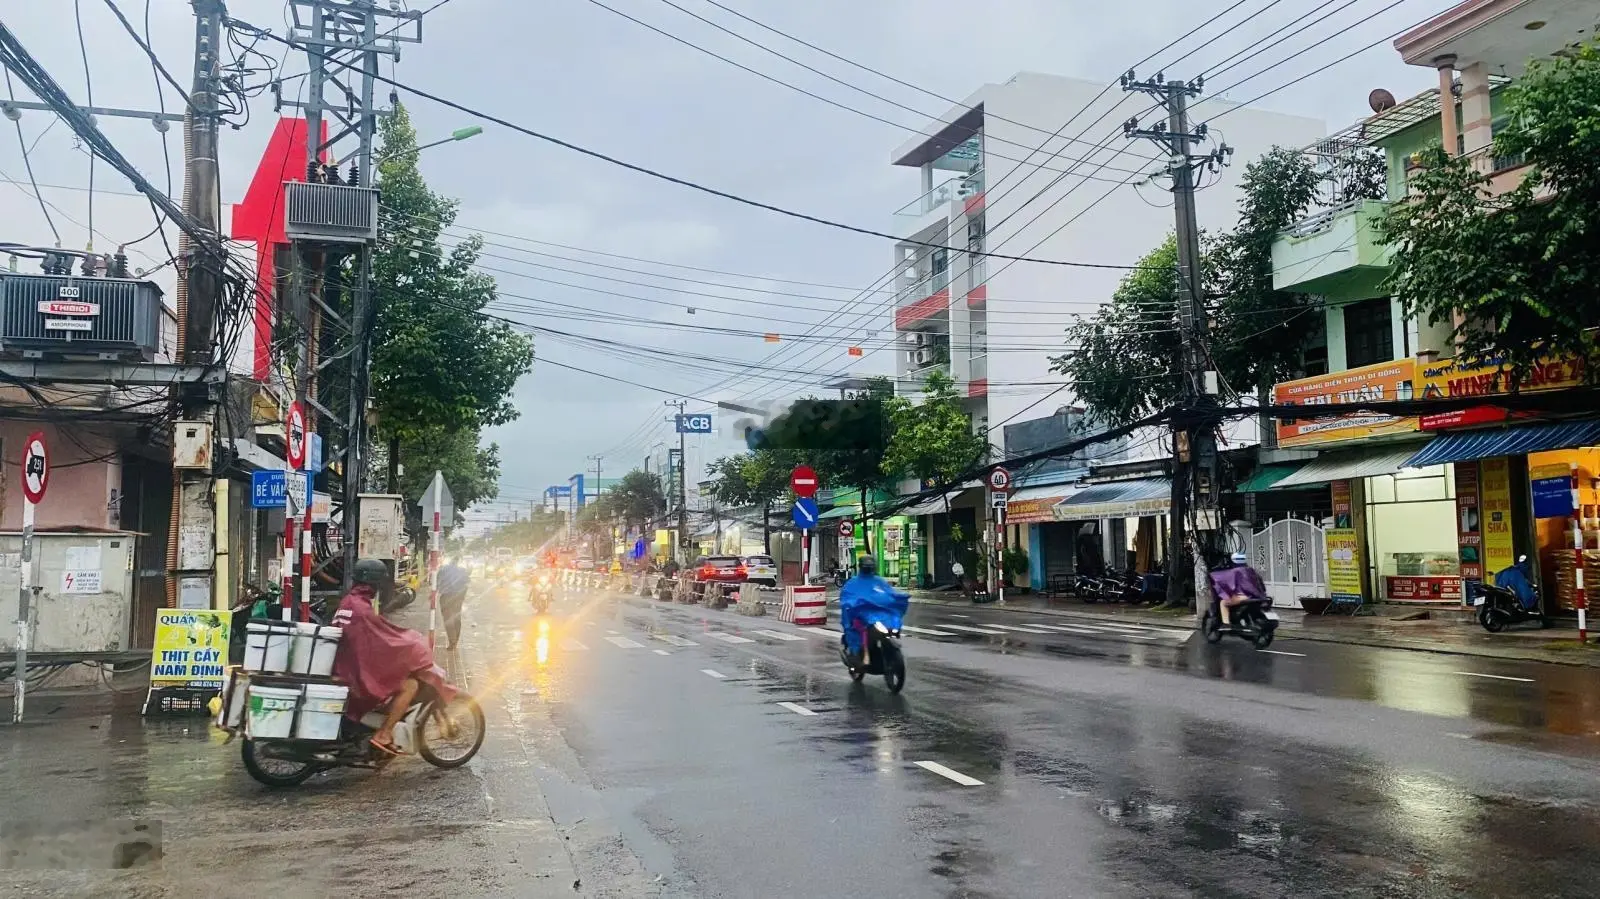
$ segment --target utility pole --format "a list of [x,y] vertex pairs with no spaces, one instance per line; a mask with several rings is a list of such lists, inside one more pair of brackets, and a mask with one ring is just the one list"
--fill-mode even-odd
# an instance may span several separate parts
[[589,461],[594,462],[595,480],[595,487],[597,499],[601,492],[601,479],[603,454],[595,454],[587,457]]
[[1214,171],[1226,164],[1233,151],[1224,144],[1209,154],[1192,154],[1193,145],[1208,138],[1205,123],[1190,129],[1187,101],[1203,91],[1203,76],[1190,82],[1166,79],[1160,72],[1151,80],[1139,81],[1131,70],[1120,78],[1122,89],[1155,96],[1168,113],[1167,121],[1142,130],[1134,117],[1124,123],[1125,137],[1151,140],[1169,151],[1167,173],[1172,179],[1176,225],[1179,330],[1182,340],[1183,394],[1179,411],[1182,419],[1173,424],[1174,464],[1171,500],[1167,605],[1178,605],[1185,601],[1182,559],[1185,547],[1194,551],[1197,602],[1201,595],[1201,577],[1206,562],[1198,534],[1186,533],[1191,516],[1197,532],[1213,535],[1221,528],[1218,494],[1216,433],[1213,424],[1193,425],[1194,417],[1203,407],[1212,403],[1214,372],[1206,342],[1208,332],[1195,201],[1195,171],[1205,168]]
[[[688,540],[687,525],[686,488],[686,449],[685,432],[679,424],[681,419],[675,418],[669,419],[677,426],[679,439],[678,462],[676,469],[677,507],[677,517],[678,533],[673,558],[687,562],[686,555],[683,551]],[[687,404],[682,400],[672,401],[668,400],[663,405],[675,408],[679,416],[683,415]]]

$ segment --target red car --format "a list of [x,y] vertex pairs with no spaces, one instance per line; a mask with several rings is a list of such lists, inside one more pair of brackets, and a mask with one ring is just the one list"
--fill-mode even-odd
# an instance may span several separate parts
[[716,555],[697,557],[693,567],[694,590],[697,596],[704,596],[707,584],[740,584],[745,582],[748,576],[748,571],[741,557],[730,555]]

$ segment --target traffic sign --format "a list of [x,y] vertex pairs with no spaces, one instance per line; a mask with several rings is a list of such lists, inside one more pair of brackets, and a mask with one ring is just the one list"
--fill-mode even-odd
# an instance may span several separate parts
[[1003,510],[1007,508],[1008,504],[1008,494],[1004,492],[996,492],[991,495],[991,506],[996,509]]
[[709,434],[713,432],[713,420],[710,414],[677,414],[675,418],[676,432],[687,434]]
[[27,502],[37,505],[42,502],[48,483],[50,469],[44,435],[40,432],[34,432],[25,439],[22,460],[22,491]]
[[303,469],[306,461],[306,423],[304,410],[300,402],[296,401],[290,404],[286,413],[286,455],[290,468],[297,470]]
[[790,484],[793,493],[798,497],[805,498],[814,497],[818,489],[818,482],[817,475],[814,469],[806,465],[798,465],[792,470]]
[[819,519],[819,509],[814,499],[807,497],[800,497],[795,501],[792,511],[792,517],[796,526],[804,530],[809,530],[815,527]]
[[838,528],[838,535],[842,538],[847,538],[853,536],[853,522],[849,519],[845,519],[840,521]]
[[990,472],[988,476],[988,483],[991,489],[995,491],[1005,491],[1010,487],[1011,481],[1011,477],[1009,473],[1006,469],[997,467]]

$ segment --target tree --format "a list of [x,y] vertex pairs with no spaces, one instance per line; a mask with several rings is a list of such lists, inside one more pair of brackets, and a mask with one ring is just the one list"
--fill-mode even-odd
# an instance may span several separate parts
[[382,123],[378,182],[382,189],[379,245],[373,256],[372,279],[376,308],[372,365],[372,401],[378,415],[378,434],[389,441],[392,479],[403,455],[414,470],[411,454],[419,451],[418,442],[437,432],[469,433],[474,441],[481,428],[507,423],[518,416],[509,398],[518,378],[532,368],[532,341],[482,313],[497,298],[494,279],[475,269],[483,243],[476,234],[445,250],[440,235],[455,222],[457,204],[430,191],[418,170],[416,135],[406,110],[399,105]]
[[441,471],[454,500],[458,515],[473,504],[496,495],[500,469],[498,445],[480,446],[477,431],[450,431],[438,428],[431,428],[420,432],[406,442],[410,454],[398,487],[408,503],[413,508],[432,480],[435,471]]
[[713,495],[718,502],[729,507],[752,506],[762,509],[764,550],[771,554],[770,519],[772,506],[787,495],[789,487],[789,476],[797,462],[793,454],[786,451],[767,448],[718,459],[709,466]]
[[[797,461],[808,461],[817,471],[821,481],[837,489],[843,488],[858,491],[863,519],[867,518],[869,493],[887,485],[891,480],[882,470],[881,461],[887,451],[889,429],[885,406],[894,395],[893,383],[887,378],[874,378],[856,398],[845,400],[802,400],[771,421],[765,433],[764,447],[790,451]],[[870,553],[870,538],[863,527],[861,535],[864,548]]]
[[1473,159],[1448,155],[1438,146],[1421,155],[1422,168],[1409,182],[1410,197],[1392,204],[1379,230],[1383,240],[1393,248],[1390,283],[1407,314],[1432,324],[1450,322],[1458,358],[1473,360],[1499,359],[1509,372],[1508,389],[1514,389],[1538,362],[1555,354],[1583,359],[1588,378],[1596,378],[1597,346],[1587,331],[1600,321],[1600,189],[1600,50],[1592,41],[1559,57],[1532,62],[1523,78],[1507,89],[1504,110],[1508,125],[1495,133],[1492,158],[1523,157],[1529,168],[1520,186],[1495,198],[1489,190],[1491,177],[1475,167]]
[[636,468],[625,475],[593,504],[599,514],[629,527],[643,528],[663,515],[668,507],[660,479],[655,475]]
[[890,431],[887,450],[880,464],[881,471],[888,477],[910,476],[945,487],[957,481],[986,458],[990,446],[984,436],[976,432],[952,378],[941,370],[935,370],[926,377],[921,401],[914,403],[903,397],[887,398],[885,405]]

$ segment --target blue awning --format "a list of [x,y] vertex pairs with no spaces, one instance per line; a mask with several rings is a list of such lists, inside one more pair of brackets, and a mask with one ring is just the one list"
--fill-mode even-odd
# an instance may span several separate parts
[[1407,460],[1406,467],[1416,468],[1455,462],[1516,455],[1586,446],[1600,445],[1600,419],[1546,424],[1535,424],[1446,435],[1435,438]]
[[1057,521],[1078,521],[1128,517],[1139,517],[1166,514],[1170,509],[1171,482],[1164,478],[1153,478],[1084,486],[1068,493],[1064,499],[1052,508],[1052,518]]

